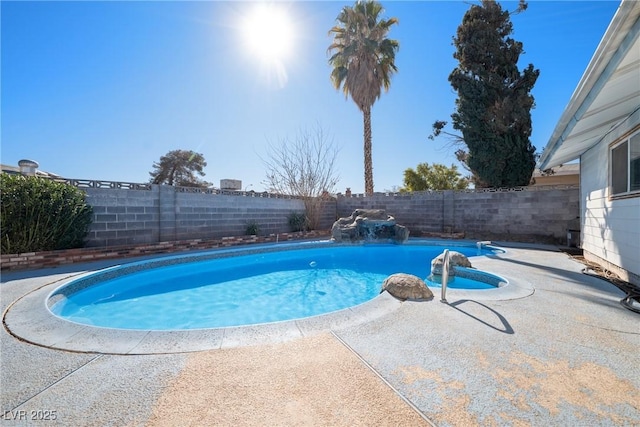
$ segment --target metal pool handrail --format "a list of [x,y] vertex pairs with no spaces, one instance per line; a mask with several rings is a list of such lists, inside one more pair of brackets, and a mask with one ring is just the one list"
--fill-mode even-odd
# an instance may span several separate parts
[[442,275],[441,298],[441,303],[447,303],[446,296],[447,285],[449,273],[449,250],[445,248],[444,253],[442,269]]

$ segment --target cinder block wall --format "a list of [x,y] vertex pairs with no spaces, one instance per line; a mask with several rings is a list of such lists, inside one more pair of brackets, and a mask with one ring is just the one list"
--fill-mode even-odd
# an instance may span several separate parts
[[529,242],[540,242],[566,244],[567,229],[577,228],[579,224],[579,188],[549,189],[538,191],[522,191],[467,193],[463,192],[455,193],[454,210],[454,228],[464,232],[467,237],[472,238]]
[[[553,243],[565,243],[568,229],[579,228],[579,191],[578,187],[564,188],[527,187],[516,191],[444,191],[397,194],[378,194],[369,197],[341,196],[323,201],[319,230],[329,230],[336,218],[349,216],[356,209],[383,209],[395,217],[398,223],[409,227],[412,236],[419,236],[423,233],[464,233],[465,237],[475,239],[525,241]],[[87,194],[87,202],[93,206],[94,216],[87,243],[88,247],[104,247],[196,239],[207,239],[244,235],[248,224],[253,221],[259,225],[261,235],[289,232],[288,217],[291,212],[304,212],[304,202],[299,199],[270,197],[257,193],[233,192],[229,194],[206,193],[169,186],[150,185],[143,189],[99,188],[84,188]]]
[[126,244],[155,243],[160,241],[160,186],[155,185],[149,190],[115,189],[109,188],[82,188],[86,193],[86,201],[93,207],[94,217],[87,239],[87,247],[124,245]]
[[318,229],[323,230],[329,230],[332,228],[333,224],[339,217],[337,214],[337,202],[335,198],[331,198],[322,201],[321,210]]
[[442,232],[444,228],[444,220],[443,205],[444,192],[422,192],[390,194],[377,194],[366,197],[353,197],[337,196],[337,212],[339,217],[349,217],[355,209],[383,209],[395,218],[399,224],[408,227],[412,235],[419,235],[422,231],[431,232]]
[[270,234],[289,232],[288,216],[293,212],[304,212],[304,203],[298,199],[283,199],[233,195],[224,195],[176,193],[175,214],[175,238],[171,238],[171,231],[170,226],[172,222],[168,217],[166,228],[161,228],[166,234],[166,240],[180,240],[244,235],[248,224],[254,222],[259,226],[259,234]]
[[515,191],[453,191],[419,192],[403,194],[377,194],[367,197],[353,197],[337,196],[337,212],[339,217],[349,216],[356,208],[384,209],[396,219],[398,223],[408,227],[412,236],[420,236],[423,232],[450,233],[464,233],[466,238],[493,240],[504,240],[562,244],[566,243],[567,230],[579,227],[579,189],[575,187],[558,188],[526,187]]
[[206,239],[244,235],[248,224],[252,221],[257,222],[261,234],[281,233],[289,232],[288,217],[291,212],[304,212],[304,205],[301,200],[288,198],[267,198],[258,193],[241,193],[230,195],[205,193],[169,186],[151,185],[149,190],[141,190],[109,188],[84,188],[87,202],[94,208],[94,219],[87,241],[88,247],[101,247],[193,239]]

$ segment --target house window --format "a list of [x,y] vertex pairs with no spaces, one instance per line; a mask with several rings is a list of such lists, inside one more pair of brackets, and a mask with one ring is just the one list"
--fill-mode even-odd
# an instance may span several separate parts
[[639,131],[612,147],[610,156],[611,162],[611,194],[615,196],[637,191],[640,191],[640,133]]

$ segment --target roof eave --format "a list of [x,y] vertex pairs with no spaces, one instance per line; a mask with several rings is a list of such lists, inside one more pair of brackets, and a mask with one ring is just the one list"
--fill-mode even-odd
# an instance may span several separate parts
[[[634,42],[640,28],[636,7],[636,0],[623,0],[617,10],[590,62],[562,114],[538,162],[540,170],[545,170],[576,159],[599,142],[598,138],[582,145],[561,156],[556,154],[575,126],[585,113],[600,91]],[[636,20],[633,25],[629,27],[629,20]],[[621,31],[626,26],[628,31]]]

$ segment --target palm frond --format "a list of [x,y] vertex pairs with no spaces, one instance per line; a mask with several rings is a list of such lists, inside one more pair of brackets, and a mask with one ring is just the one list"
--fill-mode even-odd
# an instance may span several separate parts
[[389,90],[392,75],[398,71],[395,65],[395,54],[399,48],[399,44],[397,40],[387,38],[390,28],[399,22],[396,18],[380,19],[384,9],[378,1],[357,1],[353,7],[345,6],[341,11],[336,19],[337,24],[328,32],[335,38],[327,50],[331,55],[328,62],[333,68],[331,75],[332,84],[337,89],[342,89],[346,96],[350,95],[360,109],[371,107],[380,96],[382,88]]

